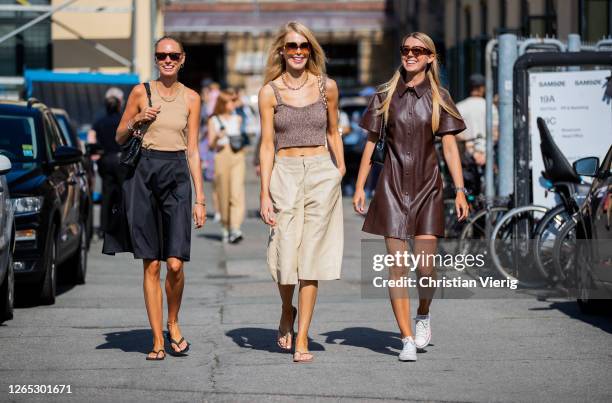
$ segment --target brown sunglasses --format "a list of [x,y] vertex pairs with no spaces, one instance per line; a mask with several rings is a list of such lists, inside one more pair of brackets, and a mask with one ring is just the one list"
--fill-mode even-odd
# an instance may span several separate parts
[[415,58],[416,57],[417,58],[423,55],[429,55],[433,53],[428,49],[420,46],[408,47],[410,46],[402,46],[401,45],[400,50],[401,55],[406,57],[410,55],[411,51]]
[[309,54],[311,50],[311,46],[309,42],[304,42],[299,44],[295,42],[288,42],[284,44],[284,48],[285,52],[289,55],[293,55],[297,53],[299,49],[300,50],[305,54]]

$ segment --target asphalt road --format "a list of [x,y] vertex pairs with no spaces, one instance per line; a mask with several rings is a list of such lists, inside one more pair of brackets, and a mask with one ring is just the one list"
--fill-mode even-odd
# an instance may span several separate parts
[[[572,301],[538,301],[534,299],[436,300],[432,308],[433,342],[414,364],[396,361],[401,344],[389,304],[385,299],[362,299],[360,287],[360,218],[351,214],[349,200],[345,200],[345,249],[342,281],[322,283],[311,334],[315,363],[298,365],[291,362],[291,355],[277,351],[275,339],[280,310],[276,288],[265,267],[266,227],[254,218],[247,219],[244,227],[245,241],[237,246],[220,244],[219,224],[209,223],[205,229],[193,233],[192,261],[186,265],[187,282],[180,319],[184,335],[193,344],[189,358],[168,357],[162,362],[144,361],[152,343],[142,295],[142,265],[127,255],[112,258],[100,254],[101,242],[91,244],[87,285],[63,289],[55,305],[17,308],[14,319],[0,326],[0,401],[76,401],[99,402],[130,401],[351,401],[356,400],[469,401],[609,401],[612,394],[612,318],[582,316]],[[9,394],[10,385],[70,385],[72,394],[40,395]],[[249,181],[249,206],[254,209],[258,192],[252,176]]]

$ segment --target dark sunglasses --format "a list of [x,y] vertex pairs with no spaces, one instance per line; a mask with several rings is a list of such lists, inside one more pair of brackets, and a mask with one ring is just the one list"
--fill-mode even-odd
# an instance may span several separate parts
[[285,52],[290,55],[296,54],[299,50],[306,54],[310,53],[311,49],[311,46],[309,42],[305,42],[299,44],[295,42],[287,42],[284,46]]
[[402,46],[401,45],[400,50],[401,55],[406,57],[409,56],[412,51],[413,56],[417,58],[423,55],[430,55],[432,52],[428,49],[423,47],[417,46],[412,47],[406,46]]
[[159,52],[155,52],[155,57],[157,61],[164,61],[168,56],[173,61],[179,61],[182,55],[182,53],[178,53],[174,52],[170,53]]

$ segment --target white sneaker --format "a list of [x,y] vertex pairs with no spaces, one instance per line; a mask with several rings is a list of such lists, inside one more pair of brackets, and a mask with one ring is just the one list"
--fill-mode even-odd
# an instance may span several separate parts
[[215,212],[214,216],[213,217],[213,222],[220,222],[221,220],[221,216],[219,212]]
[[236,244],[234,243],[238,243],[243,240],[243,235],[241,230],[231,230],[229,236],[229,243]]
[[415,344],[417,349],[423,349],[428,346],[431,340],[431,334],[430,315],[417,315],[415,318]]
[[417,355],[415,343],[413,337],[407,337],[402,339],[403,348],[399,355],[398,359],[401,361],[417,361]]
[[222,242],[224,243],[228,243],[229,241],[229,229],[228,231],[225,227],[224,229],[223,227],[221,235],[222,237]]

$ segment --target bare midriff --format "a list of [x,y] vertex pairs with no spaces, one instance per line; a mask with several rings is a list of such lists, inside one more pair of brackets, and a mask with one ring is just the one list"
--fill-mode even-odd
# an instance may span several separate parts
[[325,146],[305,146],[303,147],[295,147],[283,148],[277,151],[277,156],[282,157],[289,157],[312,156],[322,154],[329,152]]

